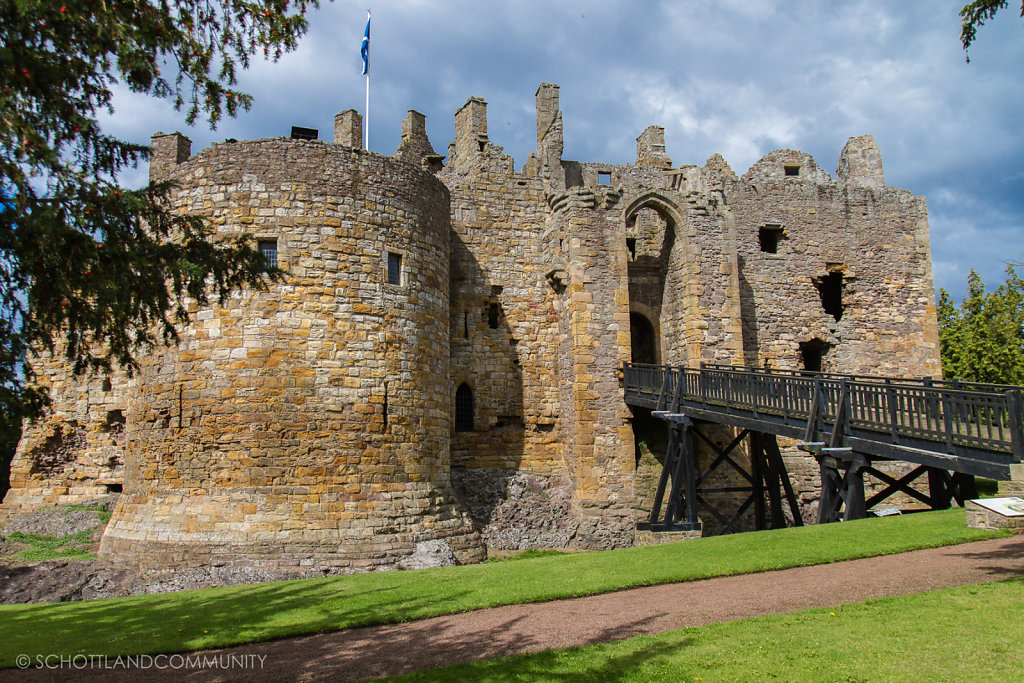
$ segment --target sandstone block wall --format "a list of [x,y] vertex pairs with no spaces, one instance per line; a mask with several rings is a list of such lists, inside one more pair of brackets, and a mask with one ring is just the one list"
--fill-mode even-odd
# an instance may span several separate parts
[[[413,166],[338,145],[291,139],[218,144],[174,168],[170,176],[187,189],[178,196],[179,210],[208,216],[221,236],[246,233],[277,246],[277,260],[286,277],[263,292],[241,291],[223,305],[192,309],[178,346],[141,359],[142,370],[129,396],[125,490],[101,543],[102,556],[145,566],[222,563],[355,568],[387,565],[412,552],[417,541],[447,539],[463,562],[482,557],[477,535],[453,505],[449,473],[448,386],[436,378],[448,376],[448,193],[441,183]],[[395,256],[400,258],[398,283],[392,282]]]
[[[481,557],[480,542],[507,549],[538,546],[604,548],[630,544],[656,479],[654,454],[638,446],[633,422],[651,424],[624,405],[620,365],[631,358],[694,366],[707,361],[857,373],[937,376],[940,371],[925,200],[884,184],[880,152],[870,135],[849,140],[834,179],[802,151],[775,150],[739,178],[720,155],[674,168],[660,126],[650,126],[638,136],[636,164],[566,161],[557,85],[543,84],[537,89],[537,148],[520,168],[488,137],[486,101],[471,97],[455,115],[456,133],[444,161],[427,139],[424,116],[410,110],[395,158],[360,151],[362,121],[352,109],[335,118],[335,144],[280,139],[218,144],[192,158],[186,137],[159,134],[153,138],[152,176],[180,182],[177,209],[208,216],[222,236],[244,233],[275,246],[286,279],[263,292],[240,292],[223,305],[193,310],[178,347],[146,357],[138,379],[74,378],[58,362],[40,358],[42,374],[60,397],[53,421],[29,431],[19,451],[10,501],[28,505],[65,501],[123,482],[125,493],[103,540],[102,553],[125,562],[172,565],[229,562],[349,569],[393,565],[422,540],[448,539],[462,562]],[[817,501],[817,467],[804,453],[785,450],[808,519]],[[737,434],[732,428],[704,426],[710,441],[723,446]],[[744,485],[739,475],[720,469],[713,486]],[[701,444],[700,464],[710,463],[715,451]],[[388,270],[399,265],[398,284],[390,283]],[[125,436],[114,429],[121,410]]]
[[11,466],[10,488],[3,501],[4,507],[29,509],[44,505],[77,503],[120,491],[123,483],[125,434],[129,378],[120,370],[107,375],[76,376],[63,360],[58,347],[56,355],[42,354],[31,360],[40,385],[49,391],[52,402],[51,411],[34,423],[26,425]]

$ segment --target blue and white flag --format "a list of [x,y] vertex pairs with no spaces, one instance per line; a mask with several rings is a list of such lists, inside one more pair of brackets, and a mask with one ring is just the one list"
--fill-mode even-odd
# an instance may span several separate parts
[[361,53],[363,65],[362,72],[363,75],[368,74],[368,61],[369,51],[370,29],[370,14],[368,10],[368,17],[364,35],[361,46]]

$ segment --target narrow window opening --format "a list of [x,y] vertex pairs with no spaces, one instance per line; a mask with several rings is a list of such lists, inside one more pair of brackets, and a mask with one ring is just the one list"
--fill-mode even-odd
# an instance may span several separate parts
[[112,384],[109,377],[103,380],[102,387],[102,391],[106,392],[110,392],[112,389]]
[[268,268],[276,268],[278,265],[278,257],[277,240],[260,240],[258,243],[258,248],[264,259]]
[[474,418],[473,393],[471,388],[465,383],[461,383],[456,392],[455,403],[455,431],[473,431]]
[[468,339],[469,335],[468,324],[469,315],[468,311],[464,311],[463,328],[463,336]]
[[636,252],[637,238],[626,238],[626,244],[627,248],[630,253],[631,260],[635,260],[636,256]]
[[491,329],[498,329],[500,324],[501,312],[501,307],[499,303],[490,303],[488,306],[488,324]]
[[833,316],[836,321],[841,320],[844,308],[842,298],[843,284],[843,273],[834,271],[826,276],[815,278],[814,283],[818,291],[823,309],[828,314]]
[[759,244],[761,252],[774,254],[778,252],[779,241],[785,237],[781,226],[771,225],[760,227],[758,233]]
[[485,152],[487,143],[485,140],[480,140],[479,142],[478,140],[479,151],[481,152]]
[[389,413],[388,408],[388,382],[384,382],[384,391],[382,411],[383,415],[383,429],[385,432],[388,428]]
[[804,370],[812,372],[821,372],[823,365],[823,359],[830,349],[830,345],[820,339],[813,339],[806,342],[801,342],[799,345],[801,359]]
[[598,185],[611,185],[611,172],[598,172]]
[[785,176],[794,177],[800,175],[801,165],[784,165],[784,170]]
[[390,252],[388,253],[387,270],[388,284],[395,285],[401,285],[401,280],[402,258],[401,254]]

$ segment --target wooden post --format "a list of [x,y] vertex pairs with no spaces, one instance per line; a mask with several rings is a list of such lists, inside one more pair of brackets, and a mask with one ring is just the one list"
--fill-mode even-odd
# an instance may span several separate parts
[[689,423],[679,423],[677,427],[680,433],[677,437],[680,452],[674,464],[672,475],[672,484],[665,516],[665,524],[673,524],[678,521],[680,512],[679,504],[682,493],[681,486],[686,474],[687,464],[687,459],[693,456],[686,450],[692,450],[692,442],[689,438]]
[[947,509],[951,506],[950,502],[952,497],[951,484],[951,477],[949,472],[943,469],[929,467],[927,470],[929,486],[929,495],[932,509]]
[[1022,433],[1021,397],[1019,390],[1012,390],[1007,392],[1009,417],[1011,432],[1012,453],[1015,461],[1019,463],[1024,461],[1024,433]]
[[862,519],[866,517],[865,497],[862,464],[858,462],[849,462],[845,478],[845,507],[843,519],[847,521],[854,519]]
[[668,423],[669,438],[662,470],[655,496],[649,521],[652,525],[659,523],[659,519],[666,489],[670,473],[674,467],[679,445],[677,441],[677,431],[673,422]]
[[821,524],[835,521],[836,498],[838,497],[838,471],[827,462],[831,459],[819,455],[819,465],[821,485],[821,492],[818,510],[817,523]]
[[699,529],[700,524],[697,511],[696,452],[694,446],[691,430],[686,429],[683,434],[683,458],[685,465],[686,491],[687,522],[692,530]]
[[765,478],[768,474],[767,469],[764,465],[764,434],[751,431],[749,441],[749,452],[752,480],[752,493],[755,511],[755,522],[757,531],[768,528],[766,523],[764,494],[765,490]]
[[[783,485],[789,488],[788,474],[783,465],[775,434],[763,434],[762,446],[765,458],[767,479],[766,483],[769,499],[769,506],[771,529],[782,528],[786,527],[786,522],[782,506],[782,493],[780,489]],[[791,501],[793,508],[794,524],[799,526],[802,521],[795,499]]]

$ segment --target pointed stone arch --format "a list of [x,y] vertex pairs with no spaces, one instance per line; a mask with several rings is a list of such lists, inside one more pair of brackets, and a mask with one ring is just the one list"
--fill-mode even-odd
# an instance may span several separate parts
[[684,211],[670,198],[659,192],[647,192],[634,199],[627,205],[624,213],[626,227],[630,226],[635,222],[637,214],[641,209],[650,208],[657,212],[673,229],[684,224]]

